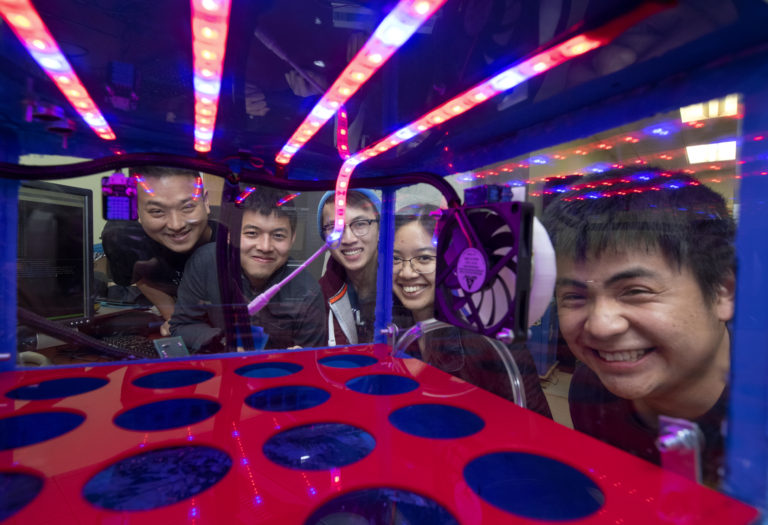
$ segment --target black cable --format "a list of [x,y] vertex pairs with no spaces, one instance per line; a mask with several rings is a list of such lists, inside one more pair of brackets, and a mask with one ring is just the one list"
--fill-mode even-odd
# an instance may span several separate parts
[[[41,331],[46,334],[68,343],[86,347],[92,350],[114,357],[129,359],[135,359],[140,358],[127,350],[112,346],[96,338],[84,334],[70,328],[49,320],[22,307],[17,307],[17,313],[18,321],[30,327]],[[147,356],[140,356],[144,358]]]

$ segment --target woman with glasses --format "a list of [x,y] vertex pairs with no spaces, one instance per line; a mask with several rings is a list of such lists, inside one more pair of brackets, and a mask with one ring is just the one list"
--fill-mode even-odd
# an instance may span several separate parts
[[[418,205],[401,209],[396,214],[393,254],[393,291],[394,295],[393,322],[401,329],[409,328],[415,323],[433,318],[437,265],[436,228],[441,209],[432,205]],[[506,369],[490,343],[481,335],[454,327],[437,329],[427,334],[406,350],[410,354],[444,371],[509,400],[513,399],[512,390]],[[528,349],[523,345],[512,345],[509,349],[522,375],[527,407],[551,419],[551,412],[540,385],[535,363]]]
[[[324,273],[319,282],[325,298],[328,321],[329,345],[357,344],[372,342],[374,329],[378,259],[379,224],[381,202],[373,191],[365,189],[349,190],[347,196],[346,225],[338,247],[332,250]],[[324,240],[334,229],[334,204],[332,191],[324,194],[318,205],[318,224],[320,235]]]
[[440,211],[435,205],[422,205],[405,208],[398,211],[395,220],[395,233],[393,255],[393,291],[400,304],[409,311],[414,323],[434,318],[435,275],[436,263],[436,245],[435,230]]

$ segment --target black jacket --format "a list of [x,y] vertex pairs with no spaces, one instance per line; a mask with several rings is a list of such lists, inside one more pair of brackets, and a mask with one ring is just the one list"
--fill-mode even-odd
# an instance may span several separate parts
[[[180,253],[174,252],[149,237],[137,221],[108,221],[102,233],[102,245],[108,261],[112,280],[118,285],[129,286],[143,279],[156,288],[175,298],[187,262],[194,252]],[[216,240],[218,225],[215,221],[207,221],[212,233],[211,242]]]
[[[220,342],[225,333],[225,319],[221,301],[216,260],[216,243],[210,243],[198,249],[187,263],[179,290],[174,314],[170,322],[172,336],[181,336],[190,350],[194,352],[212,345],[220,347]],[[264,308],[251,317],[252,325],[262,327],[268,338],[265,349],[282,349],[294,346],[309,347],[324,347],[327,343],[324,300],[318,284],[307,272],[301,272],[278,292]],[[250,301],[264,290],[253,290],[247,278],[241,273],[240,277],[246,300]],[[291,271],[286,264],[275,272],[268,281],[267,288],[275,284],[288,275]]]

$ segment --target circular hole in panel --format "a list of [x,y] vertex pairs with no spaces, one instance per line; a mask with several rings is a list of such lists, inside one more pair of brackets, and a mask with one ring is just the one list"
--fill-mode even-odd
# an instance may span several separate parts
[[436,404],[419,404],[401,408],[390,414],[389,421],[398,429],[409,434],[420,437],[439,439],[450,439],[470,436],[480,431],[485,425],[484,421],[474,413],[464,409],[448,405]]
[[0,472],[0,521],[3,521],[20,510],[33,500],[41,490],[43,486],[43,479],[37,476],[25,473],[17,472]]
[[245,403],[254,409],[270,411],[289,411],[307,409],[320,405],[330,398],[330,394],[324,390],[315,387],[305,386],[282,386],[268,389],[257,392],[250,395],[245,399]]
[[604,495],[597,485],[587,476],[574,468],[557,460],[538,455],[518,452],[499,452],[482,456],[470,462],[464,469],[464,477],[467,483],[482,499],[508,512],[528,518],[542,520],[574,520],[583,518],[592,514],[601,508],[604,503]]
[[40,412],[13,416],[0,419],[0,450],[6,450],[38,443],[60,436],[74,429],[84,421],[85,417],[79,414],[68,412]]
[[357,368],[371,365],[377,362],[377,359],[371,356],[356,354],[349,354],[345,355],[335,355],[322,358],[318,360],[322,365],[335,368]]
[[416,389],[419,385],[417,381],[407,377],[385,374],[375,374],[357,377],[347,381],[346,386],[352,390],[361,393],[376,395],[390,395],[406,393]]
[[295,363],[285,362],[265,362],[247,365],[236,369],[234,373],[247,377],[267,378],[282,377],[296,373],[302,369],[301,365]]
[[351,464],[367,456],[375,448],[375,439],[364,430],[350,425],[338,423],[316,423],[288,429],[274,436],[265,443],[263,450],[266,457],[278,465],[290,468],[306,470],[326,470]]
[[231,458],[224,452],[214,448],[203,446],[184,446],[159,449],[126,458],[111,465],[98,473],[87,482],[83,489],[83,497],[92,504],[102,508],[123,511],[137,511],[154,509],[176,503],[200,493],[217,483],[226,475],[232,464]]
[[213,377],[215,373],[205,370],[184,369],[180,370],[169,370],[146,375],[138,378],[133,381],[134,385],[144,388],[157,389],[173,388],[194,385],[205,381]]
[[107,384],[108,380],[103,378],[87,377],[73,377],[71,378],[63,378],[48,380],[33,384],[22,386],[9,391],[6,396],[14,399],[29,400],[40,400],[62,398],[77,395],[95,390]]
[[143,405],[130,409],[116,416],[114,421],[117,426],[125,429],[139,431],[159,431],[191,425],[206,419],[220,410],[220,404],[211,400],[195,398],[176,399],[164,400]]
[[391,488],[372,488],[347,493],[331,500],[319,507],[306,521],[304,525],[367,525],[373,523],[377,524],[400,525],[416,524],[423,525],[458,525],[458,521],[443,507],[432,499],[413,492]]

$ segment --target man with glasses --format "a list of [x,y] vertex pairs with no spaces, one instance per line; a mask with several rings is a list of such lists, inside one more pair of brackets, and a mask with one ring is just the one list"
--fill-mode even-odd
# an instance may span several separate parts
[[[347,196],[346,225],[338,247],[333,249],[325,271],[319,282],[326,301],[326,310],[328,326],[328,345],[365,343],[373,341],[373,327],[375,315],[380,209],[380,201],[373,191],[365,189],[349,190]],[[323,240],[334,230],[334,211],[333,192],[327,192],[320,200],[318,208],[318,229]]]

